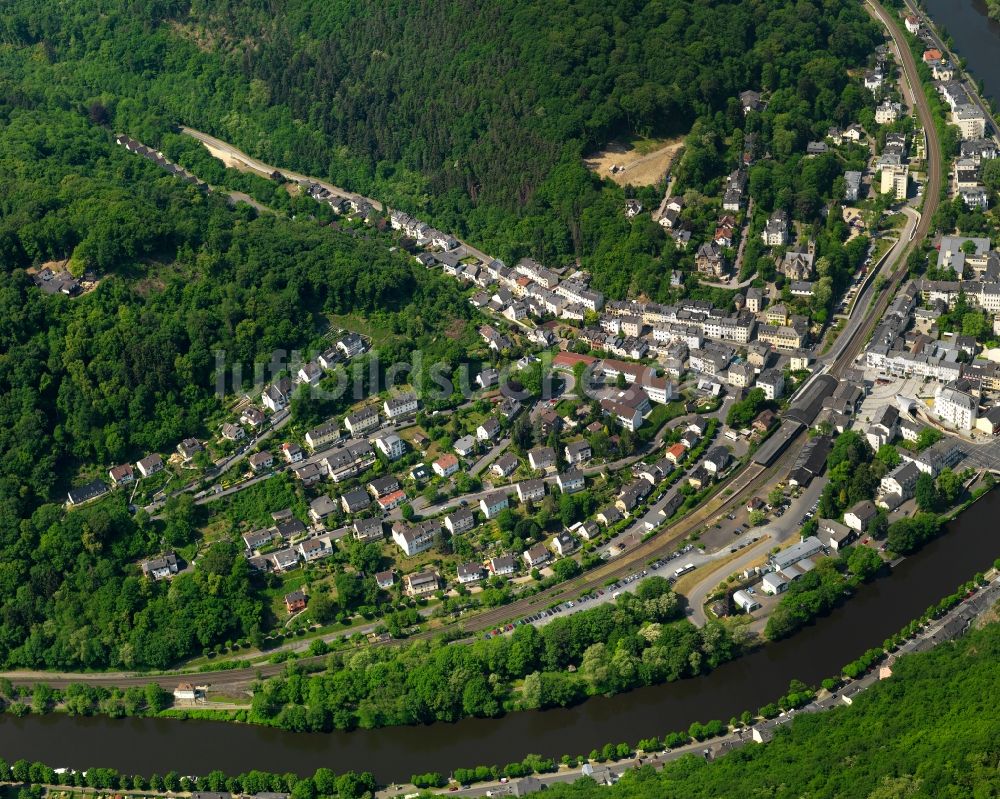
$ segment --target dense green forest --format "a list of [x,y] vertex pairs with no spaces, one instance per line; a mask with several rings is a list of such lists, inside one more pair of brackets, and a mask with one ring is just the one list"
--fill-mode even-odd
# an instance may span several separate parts
[[[217,349],[251,376],[253,362],[270,360],[272,349],[316,346],[326,313],[369,313],[408,348],[416,345],[458,364],[466,348],[437,332],[466,310],[455,281],[412,267],[406,256],[389,252],[389,240],[337,233],[310,218],[258,217],[246,206],[230,209],[223,199],[196,191],[113,143],[110,134],[79,109],[60,109],[34,93],[7,91],[0,106],[0,165],[5,191],[0,206],[0,417],[0,657],[5,665],[42,667],[165,666],[221,641],[252,637],[262,622],[261,604],[250,587],[243,559],[224,549],[167,587],[136,580],[138,558],[190,541],[191,524],[169,518],[167,527],[125,513],[124,500],[65,515],[61,509],[65,488],[80,468],[98,472],[151,451],[168,452],[185,436],[207,434],[206,423],[220,410],[214,392]],[[97,289],[83,297],[44,296],[22,268],[71,253],[103,277]]]
[[555,799],[587,799],[600,796],[615,799],[692,799],[741,796],[800,797],[850,799],[908,799],[912,797],[994,797],[1000,795],[1000,713],[994,698],[1000,688],[1000,625],[993,624],[959,641],[942,645],[927,653],[907,657],[895,663],[893,677],[859,696],[851,706],[820,714],[800,716],[765,746],[751,744],[711,763],[694,754],[668,766],[659,775],[649,767],[625,774],[620,782],[609,789],[585,778],[572,785],[552,784],[547,793]]
[[[148,585],[117,608],[107,588],[134,574],[136,558],[188,542],[190,521],[130,519],[120,507],[63,519],[56,507],[70,481],[203,433],[221,410],[214,392],[217,350],[247,373],[275,349],[313,348],[329,314],[360,313],[394,337],[381,354],[387,362],[415,347],[457,364],[468,350],[467,307],[455,282],[416,267],[375,232],[337,233],[315,216],[316,207],[258,180],[226,173],[175,132],[178,122],[203,128],[279,165],[300,168],[422,214],[509,259],[528,252],[552,263],[582,257],[598,286],[616,296],[641,291],[661,300],[670,294],[668,274],[681,256],[648,217],[631,223],[621,213],[623,190],[604,186],[582,166],[580,155],[619,135],[692,132],[677,175],[690,192],[715,192],[742,147],[743,126],[756,130],[782,161],[751,177],[763,211],[782,204],[816,216],[839,167],[827,158],[802,168],[792,154],[832,123],[847,124],[869,100],[846,73],[866,60],[879,34],[859,6],[814,0],[701,3],[501,2],[440,4],[278,2],[114,2],[13,0],[0,19],[0,335],[0,659],[10,666],[161,666],[224,640],[252,638],[261,623],[261,605],[236,564],[199,565],[174,587]],[[116,131],[160,147],[210,180],[267,198],[281,213],[260,215],[188,186],[112,143]],[[101,278],[97,290],[77,299],[42,296],[23,269],[64,257]],[[180,598],[190,584],[242,608],[218,624],[190,622]],[[841,246],[846,229],[817,218],[820,254],[829,255],[833,277],[844,273],[856,254]],[[749,86],[771,93],[767,112],[746,122],[735,97]],[[196,612],[212,616],[212,600]]]
[[[744,132],[758,132],[760,153],[773,152],[778,161],[763,166],[757,181],[765,211],[777,201],[813,220],[843,166],[832,156],[804,162],[805,141],[855,120],[871,98],[846,73],[867,60],[880,34],[860,5],[801,0],[702,3],[694,0],[549,3],[541,0],[409,4],[363,0],[333,4],[307,0],[275,2],[105,2],[100,13],[79,0],[54,6],[37,0],[16,0],[0,21],[0,37],[14,47],[0,54],[11,88],[34,90],[67,107],[91,107],[102,121],[148,142],[162,145],[172,124],[183,123],[210,131],[270,162],[315,174],[421,215],[505,259],[530,254],[548,263],[583,258],[599,288],[621,296],[628,290],[666,300],[670,283],[662,279],[683,257],[647,215],[630,222],[621,214],[623,189],[603,186],[580,158],[617,136],[691,134],[678,172],[683,188],[714,194],[741,152]],[[736,97],[748,87],[771,93],[767,112],[745,121]],[[646,203],[654,204],[658,190],[650,187]]]

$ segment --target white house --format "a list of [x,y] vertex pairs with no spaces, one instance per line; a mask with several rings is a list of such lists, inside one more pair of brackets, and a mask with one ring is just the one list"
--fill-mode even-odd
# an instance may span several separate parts
[[402,457],[405,453],[406,444],[397,434],[391,432],[384,435],[378,436],[374,440],[376,446],[388,459],[393,461]]
[[585,486],[585,478],[582,472],[572,469],[558,475],[557,474],[556,481],[561,492],[565,494],[570,494],[582,490]]
[[846,526],[859,533],[866,531],[873,518],[877,515],[877,510],[873,502],[869,500],[864,500],[857,503],[844,514],[844,522]]
[[418,407],[418,401],[416,395],[412,393],[407,393],[385,400],[382,408],[387,419],[393,420],[407,416],[416,412]]
[[978,413],[978,405],[975,399],[969,394],[951,385],[946,385],[939,388],[936,394],[934,404],[934,411],[940,419],[951,426],[961,430],[972,430],[975,426]]
[[508,508],[509,504],[507,495],[501,492],[494,492],[480,499],[480,508],[487,519],[494,519],[499,513]]
[[520,481],[517,485],[517,492],[519,501],[523,503],[529,501],[534,501],[542,499],[545,494],[545,484],[543,480],[539,479]]
[[432,467],[433,471],[441,477],[446,478],[458,471],[459,465],[459,460],[454,454],[447,453],[433,462]]

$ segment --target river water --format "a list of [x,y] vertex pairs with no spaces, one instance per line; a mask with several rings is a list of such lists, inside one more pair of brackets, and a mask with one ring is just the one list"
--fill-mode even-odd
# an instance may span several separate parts
[[687,728],[693,721],[726,720],[746,709],[754,710],[782,695],[793,677],[814,685],[869,648],[875,646],[1000,556],[1000,493],[988,495],[949,526],[947,533],[898,566],[891,577],[866,586],[840,609],[788,640],[767,646],[699,678],[646,688],[612,698],[597,697],[571,709],[517,713],[495,720],[470,719],[459,723],[323,734],[300,734],[252,726],[188,720],[80,718],[61,715],[14,717],[0,715],[0,756],[10,762],[22,757],[73,768],[104,766],[146,775],[176,770],[183,774],[203,774],[217,768],[232,774],[254,769],[308,774],[321,765],[337,771],[371,770],[381,782],[408,780],[411,774],[485,764],[506,764],[532,752],[552,756],[586,753],[609,742],[635,742],[641,738]]
[[951,36],[954,42],[956,54],[964,58],[970,71],[975,78],[983,81],[986,95],[1000,103],[1000,23],[989,20],[984,0],[923,0],[922,4],[938,26],[944,28]]

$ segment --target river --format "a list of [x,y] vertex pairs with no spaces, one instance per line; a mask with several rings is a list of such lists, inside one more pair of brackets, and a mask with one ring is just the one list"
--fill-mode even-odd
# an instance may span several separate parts
[[1000,23],[989,19],[984,0],[923,0],[922,4],[937,25],[944,28],[951,36],[954,42],[956,54],[964,58],[970,71],[975,78],[983,81],[987,96],[1000,103]]
[[532,752],[548,755],[583,754],[608,742],[635,742],[640,738],[686,728],[694,721],[724,720],[779,698],[793,677],[814,685],[866,650],[878,644],[978,571],[986,569],[1000,553],[1000,530],[994,521],[1000,512],[1000,490],[983,499],[950,525],[947,533],[896,567],[894,575],[864,587],[844,606],[791,639],[762,648],[703,677],[643,689],[611,698],[597,697],[571,709],[516,713],[497,720],[470,719],[458,723],[322,734],[293,733],[261,727],[190,720],[81,718],[61,715],[15,717],[0,715],[0,755],[9,762],[22,757],[73,768],[104,766],[146,775],[176,770],[183,774],[203,774],[217,768],[232,774],[254,769],[308,774],[322,765],[335,771],[370,770],[383,782],[408,780],[411,774],[484,764],[505,764]]

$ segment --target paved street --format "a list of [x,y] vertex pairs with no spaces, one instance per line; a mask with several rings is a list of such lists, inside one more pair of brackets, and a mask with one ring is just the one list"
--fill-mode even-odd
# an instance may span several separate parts
[[[757,542],[745,548],[737,558],[705,573],[696,586],[686,594],[691,610],[691,621],[701,627],[708,621],[703,607],[707,596],[713,592],[723,580],[731,574],[741,572],[766,556],[769,550],[783,544],[799,534],[801,527],[800,521],[803,515],[818,499],[827,481],[824,476],[813,480],[798,498],[793,499],[788,509],[781,517],[769,519],[766,525],[741,536],[733,543],[743,543],[754,537],[760,537]],[[725,557],[731,553],[727,547],[709,556],[704,556],[694,564],[700,566]]]
[[[815,713],[846,706],[860,693],[880,682],[880,669],[876,669],[859,679],[851,681],[832,693],[821,691],[816,700],[799,709],[781,713],[777,718],[759,721],[754,725],[705,742],[696,742],[670,750],[654,753],[641,753],[622,761],[586,764],[573,768],[560,767],[556,773],[539,775],[520,781],[512,781],[482,783],[452,791],[439,791],[450,796],[467,797],[518,795],[553,784],[574,782],[584,776],[584,769],[594,772],[591,776],[602,782],[613,782],[627,770],[647,764],[659,768],[688,754],[703,755],[707,760],[719,757],[754,741],[754,733],[763,740],[770,740],[778,728],[792,722],[797,715]],[[1000,598],[1000,578],[994,573],[989,585],[934,622],[884,662],[889,668],[901,656],[930,649],[939,644],[963,636],[977,616],[990,609]],[[379,792],[380,799],[399,796],[410,790],[410,786],[392,786]]]

